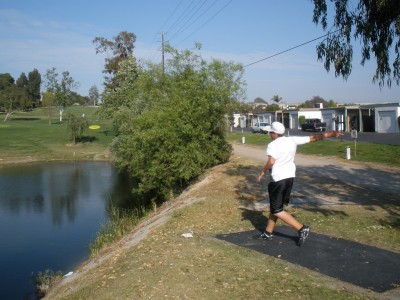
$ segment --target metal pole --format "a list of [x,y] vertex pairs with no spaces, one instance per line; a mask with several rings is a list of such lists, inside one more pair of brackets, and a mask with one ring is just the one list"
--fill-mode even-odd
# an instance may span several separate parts
[[355,159],[356,157],[356,139],[354,139],[355,151]]

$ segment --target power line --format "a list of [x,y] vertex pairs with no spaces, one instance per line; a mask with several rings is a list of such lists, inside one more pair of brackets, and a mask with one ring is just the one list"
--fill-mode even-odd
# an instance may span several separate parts
[[305,45],[313,42],[320,39],[340,31],[341,30],[337,30],[333,32],[328,32],[328,33],[324,35],[311,40],[293,47],[275,54],[270,56],[254,62],[246,65],[243,67],[247,67],[255,64],[266,60],[282,54],[290,51]]
[[[193,18],[200,9],[204,6],[207,1],[208,0],[204,0],[197,9],[189,18],[180,28],[170,39],[171,40],[176,36],[183,31],[188,30],[186,29],[192,25],[186,26]],[[192,22],[192,24],[197,20],[196,18],[196,20]]]
[[159,31],[163,30],[162,29],[169,21],[178,9],[179,8],[183,1],[184,0],[181,0],[170,15],[160,28]]
[[162,30],[164,26],[168,23],[175,14],[181,5],[183,1],[184,0],[181,0],[175,7],[171,14],[169,16],[164,22],[159,29],[156,34],[155,34],[150,46],[150,52],[153,52],[153,54],[150,60],[150,61],[154,61],[155,58],[158,53],[159,51],[160,53],[160,49],[159,47],[155,45],[155,42],[157,37],[160,33],[161,31],[161,35],[163,33]]
[[195,0],[192,0],[188,5],[181,13],[178,17],[173,24],[172,23],[166,31],[167,32],[173,32],[173,31],[182,21],[183,23],[185,19],[190,12],[193,8],[193,4],[196,7],[197,4],[194,4]]
[[[179,44],[183,42],[191,36],[198,31],[203,27],[215,17],[230,4],[233,0],[231,0],[227,3],[221,8],[213,15],[206,21],[202,24],[195,30],[192,32],[182,40],[178,43],[176,44]],[[217,1],[216,1],[212,4],[214,5]]]
[[[173,24],[168,28],[167,32],[173,30],[177,27],[180,22],[185,22],[169,40],[173,39],[182,32],[182,30],[194,17],[204,5],[208,1],[206,0],[193,6],[195,0],[192,0]],[[336,31],[328,33],[318,37],[285,50],[264,58],[248,64],[243,67],[247,67],[269,59],[282,54],[303,46],[330,35],[333,34],[341,30],[336,30]],[[177,44],[177,45],[183,42],[203,27],[214,18],[234,0],[230,0],[222,7],[208,19]],[[216,4],[218,0],[216,0],[197,17],[185,30],[190,27],[201,17]],[[179,4],[175,8],[173,12],[169,17],[164,23],[162,27],[164,27],[175,13],[184,0],[181,0]],[[191,11],[195,11],[186,21],[185,20]],[[200,5],[200,7],[197,6]]]
[[[186,28],[184,29],[186,30],[188,29],[193,25],[214,6],[218,1],[219,0],[216,0],[208,6],[202,13],[201,11],[201,14],[197,16],[195,20],[192,21],[190,25]],[[208,1],[206,0],[204,3],[205,3]],[[171,37],[170,42],[172,39]]]

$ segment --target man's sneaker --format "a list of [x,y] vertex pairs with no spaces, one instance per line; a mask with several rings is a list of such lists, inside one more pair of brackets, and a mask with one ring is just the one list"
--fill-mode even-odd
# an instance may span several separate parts
[[310,230],[310,228],[308,226],[304,225],[301,230],[298,231],[298,246],[301,246],[305,241],[309,234]]
[[273,234],[267,233],[268,232],[263,232],[260,236],[261,239],[270,240],[274,239],[273,238]]

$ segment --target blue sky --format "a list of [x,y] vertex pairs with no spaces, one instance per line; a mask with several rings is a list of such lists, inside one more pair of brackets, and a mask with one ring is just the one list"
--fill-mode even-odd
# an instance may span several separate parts
[[[26,75],[36,67],[44,78],[45,70],[55,67],[59,73],[68,70],[73,78],[80,83],[79,94],[87,95],[90,87],[95,84],[102,92],[104,56],[95,53],[95,46],[91,41],[96,37],[103,37],[111,40],[123,30],[136,33],[137,39],[134,55],[140,59],[149,59],[154,62],[161,61],[161,33],[165,31],[165,40],[178,49],[192,49],[196,41],[202,44],[202,54],[204,58],[217,58],[247,65],[314,39],[326,33],[312,22],[313,4],[308,0],[125,0],[106,1],[46,0],[0,0],[0,73],[10,73],[16,80],[23,71]],[[394,85],[381,89],[371,81],[375,70],[375,61],[367,62],[363,68],[360,64],[359,42],[355,42],[355,48],[352,73],[347,81],[335,76],[333,71],[327,73],[322,63],[317,61],[316,41],[245,68],[244,79],[247,83],[247,102],[251,102],[258,96],[269,102],[274,95],[278,95],[287,103],[303,102],[317,96],[340,103],[369,103],[400,102],[400,86]]]

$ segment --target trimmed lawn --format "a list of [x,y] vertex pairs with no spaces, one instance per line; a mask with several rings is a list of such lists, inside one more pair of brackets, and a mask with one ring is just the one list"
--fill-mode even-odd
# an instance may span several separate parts
[[[0,158],[1,162],[25,161],[30,159],[37,160],[46,160],[93,159],[96,154],[98,159],[107,152],[113,138],[111,121],[102,119],[96,114],[98,107],[89,107],[74,106],[68,107],[64,114],[64,119],[61,123],[58,118],[58,112],[55,108],[49,125],[49,119],[47,115],[47,109],[36,109],[31,112],[22,112],[14,114],[5,122],[0,123]],[[94,130],[87,129],[85,133],[83,142],[73,145],[68,135],[66,118],[67,112],[82,116],[83,112],[89,120],[90,125],[100,125],[100,129]]]

